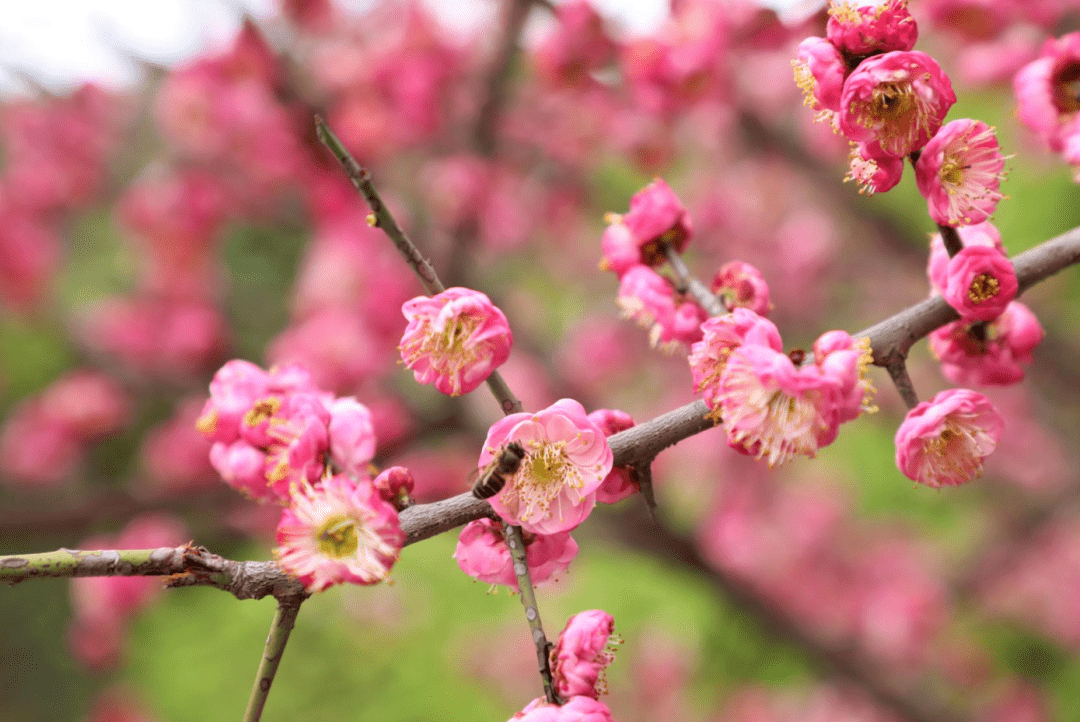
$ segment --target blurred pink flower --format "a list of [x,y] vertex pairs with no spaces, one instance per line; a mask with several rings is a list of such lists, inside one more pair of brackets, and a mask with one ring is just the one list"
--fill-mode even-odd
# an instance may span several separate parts
[[848,56],[863,56],[892,51],[910,51],[914,46],[918,36],[917,24],[907,9],[907,0],[830,0],[827,39]]
[[[453,555],[462,571],[482,582],[507,586],[517,591],[518,585],[512,558],[501,523],[491,519],[484,518],[469,523],[463,528]],[[534,534],[522,531],[526,549],[526,558],[532,583],[538,586],[556,578],[566,571],[578,552],[578,545],[567,531],[550,534]]]
[[771,308],[769,288],[760,271],[748,263],[741,261],[730,261],[722,266],[714,276],[711,286],[712,292],[722,299],[726,308],[730,311],[737,307],[745,307],[764,317],[768,315]]
[[543,697],[535,699],[519,712],[514,715],[508,722],[614,722],[611,713],[605,705],[594,699],[582,696],[574,696],[560,706],[547,703]]

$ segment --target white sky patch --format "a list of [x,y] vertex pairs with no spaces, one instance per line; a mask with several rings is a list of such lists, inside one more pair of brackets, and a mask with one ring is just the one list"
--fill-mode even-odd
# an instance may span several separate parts
[[[62,92],[89,80],[113,87],[131,84],[140,78],[136,57],[168,66],[197,54],[206,48],[223,45],[237,32],[244,11],[258,18],[273,15],[276,0],[69,0],[5,0],[0,18],[0,95],[32,93],[35,83],[52,92]],[[596,7],[620,34],[627,36],[647,34],[658,28],[669,13],[668,0],[593,0]],[[491,18],[498,5],[492,0],[455,0],[451,3],[426,0],[442,25],[452,32],[472,34]],[[550,23],[539,8],[530,20],[527,37],[534,40]],[[339,6],[362,12],[376,0],[339,0]]]

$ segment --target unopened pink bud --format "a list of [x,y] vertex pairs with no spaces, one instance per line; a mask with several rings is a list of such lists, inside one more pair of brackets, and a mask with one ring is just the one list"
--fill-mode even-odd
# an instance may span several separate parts
[[999,316],[1018,293],[1018,284],[1014,268],[1009,259],[996,249],[983,246],[966,246],[951,259],[948,266],[944,298],[966,321],[989,321]]
[[738,261],[731,261],[722,266],[714,277],[711,287],[713,293],[726,300],[725,305],[729,311],[736,307],[746,307],[761,316],[767,316],[771,307],[769,289],[760,271],[749,263]]
[[614,621],[611,615],[602,610],[589,610],[575,615],[570,618],[551,651],[551,671],[556,690],[561,697],[568,698],[580,695],[596,699],[602,690],[597,688],[604,683],[603,674],[614,659],[614,650],[610,643],[614,627]]
[[[603,503],[615,503],[637,492],[639,488],[633,481],[631,468],[615,466],[595,492],[597,501]],[[592,421],[602,430],[606,437],[633,427],[635,423],[630,415],[623,411],[611,409],[600,409],[589,414],[588,418]]]
[[407,468],[400,466],[395,466],[384,470],[376,476],[373,483],[382,498],[392,504],[400,511],[413,504],[411,495],[415,487],[415,482],[411,473]]

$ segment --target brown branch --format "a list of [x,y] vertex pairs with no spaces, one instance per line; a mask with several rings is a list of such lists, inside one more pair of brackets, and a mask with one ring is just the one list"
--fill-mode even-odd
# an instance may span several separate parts
[[720,300],[699,280],[692,274],[679,254],[670,243],[662,243],[662,248],[669,265],[675,274],[680,284],[708,315],[713,317],[723,315],[727,312]]
[[908,372],[904,359],[895,358],[891,358],[885,366],[898,392],[909,409],[914,409],[919,403],[918,397]]
[[508,0],[504,22],[502,24],[503,31],[482,86],[485,90],[474,125],[471,143],[476,152],[482,156],[493,157],[497,149],[497,128],[498,120],[505,102],[513,63],[517,50],[519,40],[534,0]]

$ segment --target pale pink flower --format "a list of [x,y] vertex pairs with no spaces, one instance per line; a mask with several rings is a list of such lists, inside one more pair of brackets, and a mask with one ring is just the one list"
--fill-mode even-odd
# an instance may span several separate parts
[[859,188],[859,194],[872,195],[878,192],[885,192],[896,186],[901,179],[904,166],[904,158],[887,155],[882,152],[878,141],[862,143],[852,143],[849,152],[849,171],[843,181],[855,181]]
[[404,466],[393,466],[382,471],[375,478],[373,483],[380,496],[386,501],[392,504],[399,511],[413,504],[411,495],[415,487],[415,482],[411,472]]
[[635,265],[657,266],[665,262],[663,244],[669,244],[680,254],[687,247],[693,231],[689,212],[663,179],[658,178],[632,196],[627,214],[608,214],[607,219],[609,227],[602,238],[604,257],[600,267],[615,271],[620,277]]
[[[453,555],[462,571],[482,582],[507,586],[517,591],[518,585],[512,558],[501,522],[484,518],[469,523],[463,528]],[[578,545],[567,531],[550,534],[534,534],[522,531],[526,549],[526,561],[529,568],[531,582],[537,587],[565,572],[578,552]]]
[[710,318],[702,324],[703,338],[692,346],[688,359],[696,392],[701,393],[711,411],[709,416],[716,421],[720,421],[720,404],[719,399],[723,373],[731,353],[744,343],[765,345],[777,352],[783,352],[782,340],[775,324],[749,309],[738,307],[728,314]]
[[[630,467],[615,466],[603,481],[596,491],[596,498],[599,503],[616,503],[638,491],[638,487],[633,480]],[[620,410],[608,409],[600,409],[589,414],[588,418],[600,428],[606,437],[633,427],[635,423],[629,414]]]
[[972,325],[963,321],[955,321],[931,332],[928,339],[932,352],[940,359],[944,376],[954,384],[1007,385],[1018,383],[1025,377],[1024,366],[1032,362],[1032,353],[1043,337],[1043,330],[1034,314],[1024,304],[1014,301],[993,321],[980,326],[981,330],[978,336],[972,333]]
[[707,318],[706,313],[696,304],[676,293],[670,282],[646,265],[636,265],[629,269],[621,278],[617,301],[625,318],[631,319],[649,331],[650,344],[664,351],[672,352],[701,338],[701,325]]
[[897,431],[895,438],[897,467],[909,478],[931,487],[956,486],[977,478],[982,472],[984,460],[996,447],[1004,424],[1002,417],[990,401],[984,395],[965,389],[949,389],[938,394],[928,402],[922,402],[909,412]]
[[570,698],[578,695],[597,699],[601,691],[606,692],[605,669],[614,661],[616,641],[612,640],[614,621],[612,616],[603,610],[596,609],[581,612],[570,617],[550,653],[551,671],[557,694],[564,698]]
[[909,51],[914,47],[918,34],[917,27],[907,8],[907,0],[830,0],[827,39],[844,53],[851,56],[863,56],[892,51]]
[[455,396],[470,392],[479,386],[508,358],[513,339],[506,317],[485,294],[456,286],[432,297],[420,296],[406,302],[401,308],[408,322],[399,347],[402,359],[419,383],[432,384],[442,393]]
[[376,444],[372,415],[368,408],[353,397],[343,397],[334,400],[325,406],[329,413],[328,433],[330,457],[342,472],[355,476],[364,476],[367,472],[367,466],[375,454]]
[[729,311],[737,307],[746,307],[761,316],[767,316],[771,308],[769,288],[760,271],[750,264],[742,261],[731,261],[722,266],[714,277],[711,286],[712,292],[721,298],[725,306]]
[[939,129],[946,114],[956,100],[950,81],[933,58],[919,51],[895,51],[867,58],[849,75],[844,85],[839,120],[840,129],[849,140],[856,142],[878,141],[884,154],[898,157],[905,156],[923,147]]
[[548,703],[544,697],[535,699],[519,712],[514,715],[508,722],[614,722],[611,713],[605,705],[593,698],[582,696],[576,696],[571,698],[561,706]]
[[290,506],[284,509],[277,530],[277,547],[274,552],[280,567],[303,583],[309,592],[318,592],[344,582],[366,585],[377,583],[388,575],[405,541],[396,510],[380,497],[370,479],[353,480],[341,473],[324,479],[316,487],[306,483],[294,489],[290,497]]
[[588,418],[581,404],[571,399],[561,399],[551,406],[534,414],[526,413],[510,414],[490,427],[478,464],[483,469],[506,443],[517,440],[527,452],[518,471],[508,478],[505,487],[488,501],[503,519],[536,534],[551,534],[572,529],[587,517],[595,503],[595,491],[611,471],[613,457],[602,430]]
[[804,105],[819,111],[818,120],[831,119],[840,109],[840,100],[847,69],[843,56],[834,44],[823,38],[817,37],[808,37],[802,41],[798,47],[796,60],[792,60],[796,83],[804,94]]
[[813,365],[797,368],[788,356],[767,345],[744,343],[729,355],[714,398],[714,411],[719,411],[727,431],[729,445],[741,452],[757,458],[766,458],[771,468],[798,455],[813,457],[818,449],[835,439],[838,423],[836,383]]
[[[927,270],[927,274],[934,292],[941,293],[947,283],[950,258],[940,234],[935,234],[931,239]],[[964,246],[983,246],[995,249],[1004,256],[1005,250],[1000,233],[994,224],[987,221],[979,224],[968,226],[962,226],[957,229],[961,241]]]
[[999,316],[1017,294],[1018,284],[1014,268],[1007,257],[996,249],[983,246],[965,246],[949,261],[946,283],[943,294],[946,301],[967,321],[989,321]]
[[936,223],[949,226],[970,225],[988,220],[1001,199],[1000,184],[1005,177],[1003,170],[1006,158],[1002,154],[993,128],[980,121],[961,119],[945,124],[922,150],[915,167],[917,185],[923,196],[927,199],[929,214]]

